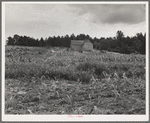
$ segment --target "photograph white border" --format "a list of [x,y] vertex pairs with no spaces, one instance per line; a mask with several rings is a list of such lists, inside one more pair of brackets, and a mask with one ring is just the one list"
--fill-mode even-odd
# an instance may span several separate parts
[[[36,1],[38,2],[33,1],[29,2],[15,1],[10,1],[12,2],[2,2],[1,6],[2,10],[2,51],[2,84],[1,88],[2,92],[2,121],[149,121],[149,68],[148,70],[149,66],[149,30],[149,6],[148,2],[143,1],[137,2],[129,2],[131,1],[125,2],[117,2],[113,1],[99,2],[84,2],[86,1],[80,2],[71,2],[73,1],[65,2],[42,2]],[[82,118],[77,116],[81,116],[81,115],[40,115],[6,115],[4,110],[5,100],[5,5],[7,4],[145,4],[146,6],[146,115],[82,115]]]

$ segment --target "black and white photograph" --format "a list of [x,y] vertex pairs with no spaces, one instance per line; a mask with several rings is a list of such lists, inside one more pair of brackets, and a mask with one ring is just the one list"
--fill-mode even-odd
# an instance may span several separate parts
[[2,84],[2,121],[149,121],[149,53],[149,34],[148,30],[149,26],[148,11],[149,9],[148,2],[144,1],[134,2],[126,2],[122,1],[118,2],[113,1],[109,2],[100,1],[95,2],[89,1],[51,2],[34,1],[30,2],[21,1],[17,2],[13,1],[2,2]]

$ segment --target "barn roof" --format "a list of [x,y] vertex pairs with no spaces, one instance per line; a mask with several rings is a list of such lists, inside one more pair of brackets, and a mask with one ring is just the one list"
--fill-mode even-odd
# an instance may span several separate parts
[[71,40],[71,44],[74,45],[82,45],[86,42],[90,40]]

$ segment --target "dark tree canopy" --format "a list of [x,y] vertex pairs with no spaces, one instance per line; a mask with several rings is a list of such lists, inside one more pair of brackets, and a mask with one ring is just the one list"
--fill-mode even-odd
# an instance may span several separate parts
[[121,41],[124,37],[124,36],[123,32],[119,30],[119,32],[118,30],[116,36],[119,41]]
[[48,47],[46,46],[55,47],[70,47],[71,40],[84,40],[89,39],[93,44],[94,49],[101,50],[105,50],[114,52],[118,52],[127,54],[132,53],[138,53],[145,54],[146,52],[146,34],[138,33],[134,36],[132,37],[128,37],[130,36],[125,37],[122,31],[118,30],[116,34],[116,37],[111,37],[105,38],[103,37],[99,38],[95,37],[93,38],[88,35],[82,34],[75,36],[73,32],[70,36],[67,34],[64,36],[54,36],[52,37],[50,36],[44,39],[42,36],[40,39],[35,39],[31,37],[25,36],[20,36],[16,34],[12,37],[9,36],[7,40],[6,39],[7,45],[16,45],[23,46],[42,47]]

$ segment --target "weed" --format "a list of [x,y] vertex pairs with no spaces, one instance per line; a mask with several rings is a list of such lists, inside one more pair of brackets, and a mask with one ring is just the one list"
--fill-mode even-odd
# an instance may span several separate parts
[[[127,114],[145,114],[145,97],[146,93],[145,90],[146,86],[145,81],[145,55],[135,55],[137,56],[119,54],[105,53],[98,54],[96,51],[90,52],[79,53],[75,51],[65,51],[65,49],[55,48],[45,49],[47,48],[31,48],[15,47],[7,49],[6,46],[5,71],[5,76],[6,80],[5,83],[6,87],[5,98],[6,103],[5,106],[5,114],[38,114],[42,113],[49,114],[67,114],[71,113],[82,114]],[[71,104],[72,105],[68,105],[67,101]],[[59,112],[61,108],[63,111]]]

